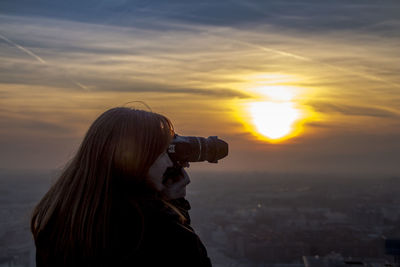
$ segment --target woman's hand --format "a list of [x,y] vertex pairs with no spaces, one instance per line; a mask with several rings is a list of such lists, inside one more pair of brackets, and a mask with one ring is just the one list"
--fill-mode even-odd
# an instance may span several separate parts
[[[176,199],[180,198],[185,197],[186,193],[186,187],[190,182],[189,176],[183,168],[190,166],[188,162],[178,162],[178,168],[176,169],[174,168],[171,176],[166,179],[165,175],[167,170],[175,166],[169,157],[169,155],[165,152],[160,155],[152,165],[149,170],[148,174],[146,178],[146,183],[152,188],[164,196],[168,200]],[[178,173],[176,174],[175,169]]]
[[[176,199],[185,197],[186,195],[186,186],[190,183],[190,179],[188,174],[187,173],[184,169],[185,168],[181,168],[181,172],[176,178],[172,179],[167,179],[163,184],[163,188],[161,192],[164,197],[168,200]],[[184,163],[186,164],[182,164],[183,167],[189,167],[189,163]]]

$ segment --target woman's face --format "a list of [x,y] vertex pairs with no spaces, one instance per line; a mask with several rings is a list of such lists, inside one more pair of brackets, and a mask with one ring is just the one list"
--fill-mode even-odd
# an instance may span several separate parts
[[159,192],[163,190],[164,189],[163,180],[163,176],[168,167],[172,167],[173,163],[167,153],[168,152],[163,152],[156,160],[151,166],[148,173],[147,181],[155,190]]

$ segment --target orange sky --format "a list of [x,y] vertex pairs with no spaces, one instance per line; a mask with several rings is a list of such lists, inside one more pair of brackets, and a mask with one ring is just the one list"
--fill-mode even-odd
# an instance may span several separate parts
[[[329,172],[356,173],[399,174],[400,94],[400,37],[395,35],[383,38],[379,34],[361,30],[335,30],[319,33],[280,28],[270,24],[257,24],[250,27],[235,27],[223,25],[205,25],[149,20],[155,27],[149,28],[99,24],[50,18],[0,14],[0,168],[59,168],[72,156],[92,121],[106,109],[132,101],[143,101],[156,112],[164,114],[172,120],[178,134],[203,136],[216,135],[230,143],[230,156],[216,165],[201,163],[192,164],[193,169],[237,171]],[[261,128],[267,131],[287,127],[291,129],[284,139],[277,142],[266,139],[260,132]],[[257,113],[248,112],[256,106]],[[288,106],[293,114],[287,114]]]

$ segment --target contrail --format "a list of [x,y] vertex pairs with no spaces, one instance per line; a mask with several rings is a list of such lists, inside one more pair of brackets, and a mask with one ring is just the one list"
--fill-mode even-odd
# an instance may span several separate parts
[[19,45],[7,38],[1,34],[0,33],[0,38],[7,42],[8,43],[14,46],[27,54],[31,56],[41,63],[46,64],[47,64],[47,62],[37,55],[31,51],[25,48],[20,45]]
[[[7,42],[9,44],[15,47],[34,58],[41,63],[47,65],[51,65],[39,56],[34,53],[30,50],[20,45],[19,45],[6,37],[4,35],[0,34],[0,38]],[[68,80],[80,88],[86,91],[90,91],[90,88],[87,86],[83,85],[83,84],[68,77],[68,74],[66,74],[67,78],[66,76],[67,80]]]
[[87,86],[82,84],[82,83],[74,81],[72,81],[73,83],[82,89],[86,91],[90,91],[90,88]]
[[400,84],[396,83],[374,75],[366,73],[355,71],[350,69],[327,63],[322,62],[318,60],[308,57],[306,57],[295,54],[280,50],[267,47],[261,45],[257,45],[249,42],[241,41],[229,38],[221,37],[221,38],[225,39],[247,46],[259,49],[265,51],[270,52],[281,55],[281,56],[290,57],[298,60],[317,63],[331,69],[363,78],[369,80],[381,82],[395,87],[400,88]]
[[[295,59],[301,61],[319,64],[320,65],[334,70],[340,72],[349,74],[363,78],[368,80],[381,82],[395,87],[400,89],[400,84],[383,78],[372,74],[357,71],[347,68],[338,66],[338,65],[326,63],[316,59],[282,50],[252,43],[248,41],[244,41],[237,39],[227,37],[220,34],[212,31],[208,31],[209,34],[229,42],[236,43],[249,47],[261,50],[267,52],[276,54],[281,56]],[[180,27],[186,29],[197,29],[204,30],[204,27],[198,27],[191,25],[184,25],[173,23],[168,23],[176,27]]]
[[[323,66],[343,73],[347,73],[356,76],[373,81],[381,82],[395,87],[400,88],[400,84],[371,74],[355,71],[354,70],[323,62],[314,58],[301,55],[261,45],[259,45],[249,42],[222,36],[219,34],[211,31],[210,34],[212,35],[231,42],[235,42],[246,46],[258,49],[263,51],[277,54],[284,57],[287,57],[306,62],[316,63]],[[157,10],[146,8],[141,8],[136,11],[151,13],[179,15],[182,16],[182,14],[178,12]],[[255,10],[260,11],[257,7],[246,2],[231,0],[229,0],[233,3],[242,5],[248,8]],[[185,25],[174,23],[169,22],[169,25],[182,28],[199,29],[205,29],[202,27],[197,27],[193,25]],[[187,14],[183,16],[189,17],[193,17],[200,18],[206,20],[212,20],[208,17],[193,15],[189,15]]]
[[233,42],[234,42],[247,46],[259,49],[265,51],[274,53],[282,56],[289,57],[299,60],[306,61],[314,61],[313,59],[299,55],[292,53],[284,51],[277,49],[275,49],[260,45],[257,45],[249,42],[241,41],[233,39],[226,38]]

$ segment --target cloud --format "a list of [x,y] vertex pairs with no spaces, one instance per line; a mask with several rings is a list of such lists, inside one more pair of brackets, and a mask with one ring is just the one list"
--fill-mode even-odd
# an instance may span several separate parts
[[144,87],[132,86],[126,85],[126,87],[116,86],[111,87],[95,87],[100,91],[105,90],[103,91],[124,92],[161,93],[166,94],[183,94],[195,96],[215,97],[222,98],[250,98],[254,97],[249,94],[235,90],[229,89],[211,89],[189,88],[172,88],[168,87],[166,88],[161,85],[159,86]]
[[[231,99],[234,98],[245,99],[254,98],[251,94],[238,90],[226,88],[199,88],[181,87],[148,81],[141,81],[127,80],[103,77],[79,77],[82,82],[78,82],[72,75],[67,75],[62,69],[52,68],[43,68],[32,66],[28,63],[14,71],[6,68],[2,68],[0,62],[0,86],[4,88],[15,85],[38,86],[43,86],[51,88],[55,91],[63,91],[67,90],[71,92],[77,92],[81,90],[89,91],[93,93],[112,92],[119,93],[123,92],[138,93],[160,93],[168,95],[183,94],[194,96],[214,97]],[[0,96],[6,97],[10,94],[6,92],[0,92]]]
[[[159,32],[101,26],[82,25],[78,23],[56,21],[49,24],[48,20],[34,19],[29,24],[31,35],[25,35],[26,27],[19,27],[27,22],[27,18],[20,19],[13,16],[10,20],[14,23],[7,27],[7,31],[18,39],[23,35],[26,43],[40,51],[42,55],[41,59],[47,63],[40,66],[26,58],[20,58],[17,50],[7,53],[0,65],[0,81],[4,84],[19,84],[53,86],[59,89],[80,89],[101,92],[109,91],[116,92],[159,92],[172,94],[181,93],[213,97],[234,98],[248,98],[250,95],[225,85],[214,86],[222,82],[229,83],[235,82],[236,78],[222,75],[214,75],[213,72],[229,72],[229,68],[222,68],[218,62],[218,51],[204,52],[201,44],[182,46],[179,41],[164,35],[159,36]],[[180,39],[186,37],[187,33],[178,33]],[[57,31],[50,25],[58,25]],[[60,35],[60,29],[65,29],[64,33]],[[118,41],[110,41],[110,37]],[[195,44],[195,40],[187,42]],[[39,34],[41,38],[34,37]]]
[[[87,91],[95,94],[124,92],[167,95],[182,94],[194,97],[233,99],[254,98],[251,87],[277,83],[269,74],[278,74],[297,78],[282,84],[290,86],[300,86],[315,93],[314,97],[326,99],[328,103],[344,102],[357,98],[361,107],[310,105],[319,111],[367,116],[384,117],[394,116],[393,111],[400,98],[398,88],[400,83],[398,62],[400,55],[397,49],[398,39],[384,39],[358,32],[328,32],[324,35],[291,31],[284,31],[269,24],[261,24],[253,27],[240,29],[224,26],[207,26],[195,24],[184,24],[156,18],[147,19],[154,25],[162,24],[162,28],[131,27],[111,25],[101,25],[34,17],[0,16],[0,24],[4,35],[38,54],[48,64],[42,64],[33,57],[26,57],[26,52],[3,44],[0,50],[0,82],[4,88],[11,84],[37,85],[51,87],[56,91],[73,93]],[[256,74],[268,77],[263,80],[253,80],[248,77]],[[303,102],[310,101],[305,94]],[[374,109],[365,109],[370,103]],[[348,89],[350,83],[353,89]],[[387,24],[394,25],[394,21]]]
[[34,16],[83,22],[93,24],[113,25],[117,26],[130,27],[139,25],[143,27],[157,29],[166,28],[161,22],[172,21],[182,24],[214,26],[226,26],[236,28],[252,28],[256,25],[268,24],[281,29],[290,29],[303,32],[313,32],[317,34],[325,34],[332,31],[360,30],[378,35],[382,34],[389,36],[397,33],[396,21],[398,22],[400,10],[400,6],[397,0],[385,1],[384,5],[375,1],[350,2],[341,0],[327,1],[310,0],[306,1],[290,1],[272,0],[268,1],[246,0],[214,1],[210,0],[198,1],[191,0],[183,1],[171,1],[167,2],[159,0],[149,2],[137,1],[107,1],[83,3],[77,0],[68,1],[68,4],[61,1],[43,0],[40,5],[31,1],[21,3],[20,1],[4,0],[0,2],[0,9],[2,13],[23,16]]
[[3,115],[0,118],[0,124],[5,127],[1,130],[0,129],[0,134],[5,135],[10,132],[17,132],[24,133],[28,135],[37,135],[39,132],[43,137],[43,135],[50,136],[62,136],[74,133],[72,129],[63,125],[58,122],[49,122],[38,119],[29,118],[7,117]]
[[[0,97],[1,99],[5,99],[9,97],[10,93],[9,95],[9,92],[4,91],[0,91]],[[0,106],[0,112],[3,110]]]
[[339,113],[348,116],[366,116],[371,117],[392,118],[400,118],[400,114],[397,112],[382,108],[377,107],[361,106],[342,104],[332,103],[320,101],[308,102],[307,105],[311,106],[315,111],[320,112],[326,114]]
[[[300,32],[281,32],[269,24],[241,30],[228,27],[202,26],[187,24],[178,24],[155,18],[151,25],[162,24],[167,32],[154,28],[123,27],[34,18],[22,18],[6,16],[0,16],[2,20],[7,22],[6,31],[33,47],[40,52],[42,59],[58,69],[59,73],[71,73],[66,76],[73,76],[77,73],[72,83],[81,88],[91,88],[84,76],[111,77],[114,82],[116,77],[126,80],[133,77],[150,82],[158,81],[173,87],[183,87],[174,83],[178,79],[181,83],[203,80],[195,86],[184,86],[191,88],[206,88],[208,82],[223,82],[230,74],[244,72],[290,72],[302,75],[315,73],[313,87],[321,84],[347,82],[351,76],[377,83],[383,83],[393,87],[400,87],[400,82],[396,75],[398,69],[394,68],[396,60],[392,53],[396,46],[396,42],[362,34],[341,32],[329,32],[324,35],[312,35],[306,36]],[[13,62],[14,58],[8,56],[8,61]],[[332,79],[332,75],[343,77]],[[340,55],[333,52],[340,49]],[[345,38],[346,42],[336,42]],[[379,50],[375,47],[380,43]]]
[[[350,4],[346,1],[323,2],[314,0],[305,2],[269,1],[237,1],[231,5],[216,1],[162,2],[128,2],[93,4],[74,1],[66,3],[57,2],[50,8],[32,3],[19,10],[18,2],[2,1],[0,5],[1,14],[14,12],[23,16],[0,15],[1,34],[44,60],[48,65],[43,64],[35,57],[4,40],[0,42],[0,95],[9,97],[1,105],[2,125],[10,125],[6,133],[10,136],[23,135],[21,139],[26,140],[13,155],[16,160],[24,153],[25,145],[31,143],[32,152],[40,146],[43,153],[41,162],[61,153],[51,152],[55,143],[69,148],[71,143],[48,142],[46,136],[77,136],[102,109],[139,98],[171,117],[182,130],[194,132],[216,130],[220,136],[243,132],[239,125],[226,127],[234,119],[231,113],[238,112],[226,103],[251,101],[253,87],[268,85],[300,87],[305,90],[296,99],[319,112],[334,116],[338,121],[306,124],[304,133],[285,145],[255,144],[248,134],[236,135],[231,139],[244,150],[237,153],[237,159],[228,167],[266,169],[266,162],[275,169],[300,168],[315,169],[327,167],[331,170],[342,167],[355,170],[378,163],[392,170],[396,167],[393,159],[398,147],[396,139],[384,139],[390,131],[398,134],[398,128],[386,127],[377,138],[365,138],[366,120],[357,120],[358,124],[350,129],[356,134],[351,139],[343,135],[345,116],[367,116],[369,123],[382,125],[390,120],[391,125],[398,121],[400,56],[398,29],[398,4],[383,5],[370,2],[366,5]],[[19,140],[0,138],[0,142],[13,151]],[[383,140],[372,152],[371,158],[359,158],[369,152],[370,144]],[[25,116],[17,116],[6,112],[22,109]],[[7,159],[9,154],[0,150],[0,158]],[[66,5],[71,12],[62,12]],[[278,77],[295,77],[286,80]],[[315,127],[308,132],[310,124]],[[9,159],[4,164],[12,163]]]
[[304,127],[311,128],[328,129],[337,129],[338,125],[334,125],[331,123],[327,124],[329,123],[313,122],[305,122],[304,125]]

